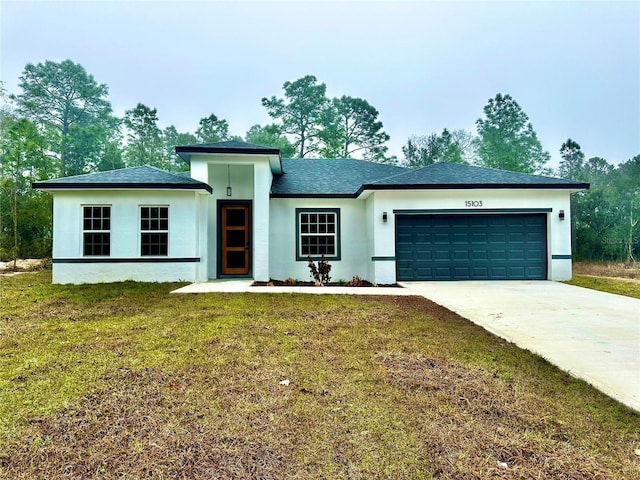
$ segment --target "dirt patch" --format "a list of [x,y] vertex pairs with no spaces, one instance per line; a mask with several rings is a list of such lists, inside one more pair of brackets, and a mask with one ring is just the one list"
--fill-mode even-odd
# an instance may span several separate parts
[[0,262],[0,275],[14,275],[18,273],[31,272],[46,268],[49,263],[50,265],[50,260],[42,259],[18,259],[14,265],[14,261]]

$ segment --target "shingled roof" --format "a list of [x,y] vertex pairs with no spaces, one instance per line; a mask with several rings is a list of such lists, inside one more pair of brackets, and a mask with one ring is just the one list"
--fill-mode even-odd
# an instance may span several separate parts
[[191,158],[193,154],[227,154],[240,156],[258,154],[268,156],[272,174],[282,174],[282,165],[279,148],[232,140],[234,141],[226,141],[211,143],[196,144],[183,146],[176,146],[175,149],[177,155],[188,164],[191,165]]
[[[413,170],[407,168],[355,159],[282,159],[283,173],[274,177],[270,197],[281,198],[307,197],[312,198],[357,198],[364,190],[459,189],[505,189],[509,188],[526,189],[568,189],[581,190],[589,188],[589,184],[571,180],[459,164],[439,163]],[[151,166],[141,166],[42,181],[33,183],[32,187],[44,190],[63,189],[160,189],[205,190],[212,194],[212,188],[207,184],[191,178],[188,172],[170,173]],[[245,143],[241,142],[219,142],[224,143]]]
[[313,197],[317,198],[330,197],[356,197],[363,184],[372,182],[408,171],[406,168],[354,159],[305,159],[282,159],[283,168],[285,173],[274,178],[271,193],[271,197]]
[[365,182],[362,190],[403,189],[473,189],[478,188],[501,189],[506,188],[585,189],[590,187],[588,183],[547,176],[529,174],[461,164],[447,163],[437,163],[419,169],[406,171],[399,174],[372,182]]
[[472,189],[483,188],[494,189],[517,188],[574,189],[579,190],[589,188],[589,184],[575,181],[546,176],[528,174],[459,164],[439,163],[417,169],[412,169],[352,159],[308,159],[282,159],[285,174],[275,178],[272,187],[272,197],[356,197],[365,190],[453,189]]
[[142,189],[167,189],[190,190],[205,190],[212,194],[212,188],[207,184],[191,178],[190,176],[179,173],[171,173],[148,165],[101,172],[93,173],[47,180],[33,183],[32,187],[44,190],[57,189],[119,189],[123,188]]

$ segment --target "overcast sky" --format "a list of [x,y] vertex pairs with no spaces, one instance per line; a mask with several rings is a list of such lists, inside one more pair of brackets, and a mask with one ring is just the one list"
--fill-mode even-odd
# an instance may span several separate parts
[[69,59],[81,64],[98,82],[106,84],[115,113],[120,116],[139,102],[158,109],[161,128],[173,123],[181,131],[195,132],[199,119],[212,113],[229,121],[231,134],[243,135],[252,124],[271,122],[260,102],[263,96],[282,96],[282,84],[311,73],[327,85],[328,95],[362,97],[379,110],[384,127],[391,137],[389,153],[399,155],[409,135],[461,128],[473,131],[487,101],[498,93],[509,93],[528,115],[544,147],[552,154],[553,166],[557,165],[560,145],[569,137],[580,143],[587,158],[600,155],[615,165],[640,153],[640,1],[619,2],[397,2],[322,2],[112,1],[68,2],[0,1],[0,76],[10,93],[19,93],[19,77],[26,64]]

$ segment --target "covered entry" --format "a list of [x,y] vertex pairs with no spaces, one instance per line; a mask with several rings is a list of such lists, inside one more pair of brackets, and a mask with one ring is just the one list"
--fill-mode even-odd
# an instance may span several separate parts
[[504,213],[448,214],[396,214],[396,272],[398,280],[470,280],[547,279],[547,213]]

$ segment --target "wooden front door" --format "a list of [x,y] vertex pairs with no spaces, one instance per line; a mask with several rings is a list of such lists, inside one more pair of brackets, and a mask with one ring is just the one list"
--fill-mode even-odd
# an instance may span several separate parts
[[249,209],[248,205],[230,205],[222,205],[221,214],[221,260],[222,264],[221,271],[222,275],[248,275],[250,270],[250,242]]

